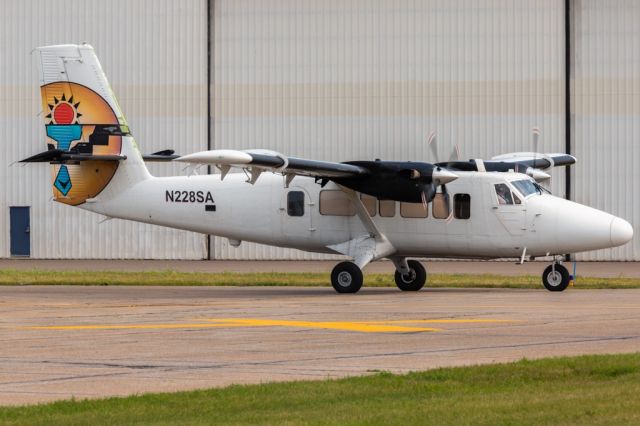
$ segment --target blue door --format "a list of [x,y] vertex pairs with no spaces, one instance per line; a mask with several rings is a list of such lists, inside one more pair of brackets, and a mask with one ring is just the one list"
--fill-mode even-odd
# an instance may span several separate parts
[[30,256],[30,207],[10,207],[10,251],[12,256]]

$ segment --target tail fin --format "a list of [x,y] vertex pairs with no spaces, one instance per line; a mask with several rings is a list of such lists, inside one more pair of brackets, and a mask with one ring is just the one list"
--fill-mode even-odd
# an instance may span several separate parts
[[127,186],[150,176],[130,134],[127,123],[92,47],[86,45],[67,45],[47,46],[36,49],[39,59],[41,95],[48,149],[56,152],[44,157],[51,158],[54,200],[71,205],[79,205],[101,193],[107,186],[112,185],[117,174],[125,173]]

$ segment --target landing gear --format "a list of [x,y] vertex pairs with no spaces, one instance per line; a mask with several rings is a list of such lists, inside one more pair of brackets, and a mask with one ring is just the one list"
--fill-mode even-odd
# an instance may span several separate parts
[[543,283],[546,289],[550,291],[562,291],[566,289],[569,284],[570,280],[570,275],[567,269],[563,265],[555,263],[546,268],[543,273],[542,278]]
[[407,263],[408,270],[404,274],[397,269],[394,276],[397,287],[403,291],[418,291],[424,286],[427,276],[426,270],[422,264],[415,260],[408,260]]
[[355,263],[346,261],[338,264],[333,268],[331,275],[331,282],[334,289],[339,293],[355,293],[359,291],[363,283],[363,275],[361,270]]

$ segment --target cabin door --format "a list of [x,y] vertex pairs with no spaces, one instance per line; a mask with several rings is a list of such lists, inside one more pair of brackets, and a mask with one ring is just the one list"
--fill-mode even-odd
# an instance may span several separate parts
[[526,230],[526,210],[525,205],[518,195],[512,191],[506,183],[499,183],[494,185],[494,204],[493,209],[498,219],[501,223],[511,235],[518,236],[523,235]]
[[309,193],[305,188],[298,186],[291,186],[284,191],[284,197],[281,208],[281,220],[282,232],[288,239],[293,238],[308,238],[315,230],[313,226],[313,214],[312,209],[316,206]]

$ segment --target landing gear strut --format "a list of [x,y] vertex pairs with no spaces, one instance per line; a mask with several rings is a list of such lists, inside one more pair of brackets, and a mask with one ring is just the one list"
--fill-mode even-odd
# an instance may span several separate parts
[[554,262],[553,264],[548,266],[544,271],[542,275],[542,280],[544,285],[547,290],[552,291],[562,291],[566,289],[570,282],[570,275],[567,269],[562,265],[558,263]]
[[334,289],[339,293],[355,293],[359,291],[363,283],[363,274],[360,268],[353,262],[344,261],[336,265],[333,269],[331,275],[331,282]]
[[394,261],[396,264],[395,281],[398,288],[403,291],[418,291],[423,287],[426,281],[427,277],[426,269],[424,267],[421,263],[415,260],[408,260],[404,266],[402,261]]

